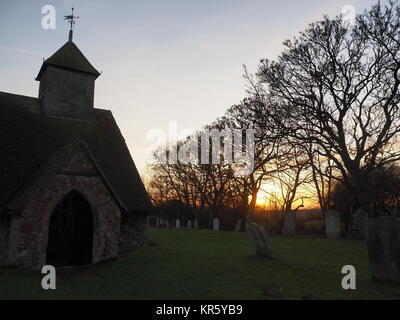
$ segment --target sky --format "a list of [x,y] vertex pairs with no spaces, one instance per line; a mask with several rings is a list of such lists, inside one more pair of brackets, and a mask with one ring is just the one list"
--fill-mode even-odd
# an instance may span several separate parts
[[[335,16],[341,13],[344,6],[353,6],[358,13],[375,4],[376,0],[278,0],[132,0],[126,1],[84,0],[34,1],[14,0],[0,0],[0,91],[38,97],[38,83],[34,80],[44,59],[48,58],[67,41],[69,26],[62,16],[70,14],[72,5],[79,18],[75,26],[74,41],[95,68],[103,74],[96,80],[95,107],[112,110],[134,160],[142,176],[146,173],[149,150],[153,142],[147,138],[150,130],[161,129],[167,134],[171,123],[176,123],[179,131],[187,129],[196,130],[222,116],[228,107],[241,101],[246,95],[243,74],[243,64],[252,72],[256,72],[259,60],[264,58],[273,59],[281,52],[283,41],[295,36],[311,22],[321,19],[324,15]],[[48,30],[42,29],[42,8],[46,5],[52,5],[56,10],[56,28]]]

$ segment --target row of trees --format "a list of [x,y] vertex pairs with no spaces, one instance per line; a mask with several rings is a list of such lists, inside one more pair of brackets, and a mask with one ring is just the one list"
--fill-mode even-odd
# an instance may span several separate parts
[[[280,192],[276,198],[282,211],[287,212],[299,209],[306,198],[315,200],[323,212],[334,204],[333,190],[345,190],[350,205],[344,214],[346,224],[350,224],[352,215],[361,207],[373,214],[377,214],[376,208],[394,204],[400,197],[392,184],[382,183],[376,193],[371,195],[371,183],[378,177],[390,175],[396,182],[398,171],[395,167],[400,158],[399,138],[400,134],[399,86],[400,82],[400,9],[397,1],[392,1],[386,7],[379,3],[358,16],[353,24],[345,23],[341,16],[331,19],[327,17],[312,24],[296,38],[284,42],[284,50],[274,62],[267,59],[260,60],[258,72],[253,76],[244,69],[249,94],[242,102],[229,108],[224,116],[203,130],[218,129],[254,129],[254,166],[248,174],[240,174],[242,165],[222,162],[229,156],[224,152],[224,144],[231,142],[221,136],[217,147],[212,140],[209,147],[210,159],[215,147],[219,149],[220,164],[180,162],[172,164],[158,162],[152,166],[148,188],[155,205],[163,205],[175,199],[188,207],[209,208],[214,216],[221,207],[241,208],[245,219],[251,217],[256,206],[257,195],[264,186],[274,183]],[[202,143],[197,132],[191,140]],[[161,149],[155,151],[155,158],[159,157]],[[183,146],[189,138],[177,144]]]

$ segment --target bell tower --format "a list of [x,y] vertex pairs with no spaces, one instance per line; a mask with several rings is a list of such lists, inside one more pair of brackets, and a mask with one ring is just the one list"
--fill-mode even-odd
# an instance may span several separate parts
[[94,101],[95,81],[100,74],[91,64],[86,58],[73,41],[73,30],[75,21],[78,17],[74,16],[72,7],[72,14],[63,18],[69,21],[70,27],[68,41],[48,59],[44,61],[37,77],[36,80],[40,82],[39,89],[39,99],[42,113],[47,116],[58,117],[87,121],[93,121],[94,117]]

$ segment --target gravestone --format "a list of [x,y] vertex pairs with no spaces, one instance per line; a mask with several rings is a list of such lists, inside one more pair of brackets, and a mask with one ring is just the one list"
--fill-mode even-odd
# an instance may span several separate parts
[[192,224],[191,220],[189,220],[187,226],[187,228],[191,229],[192,228]]
[[165,221],[165,227],[168,228],[169,228],[169,221],[167,218]]
[[254,246],[256,250],[256,254],[260,256],[268,257],[272,257],[272,253],[270,245],[268,244],[266,231],[265,231],[264,227],[256,223],[252,222],[253,223],[248,223],[246,224],[246,228],[253,242]]
[[180,228],[180,221],[178,218],[176,221],[176,229]]
[[284,215],[284,223],[283,234],[286,235],[292,236],[295,235],[296,227],[296,214],[294,213],[289,213]]
[[267,296],[274,297],[282,297],[282,288],[278,285],[275,283],[269,283],[263,290],[263,294]]
[[219,220],[218,218],[214,218],[213,221],[213,231],[217,231],[221,230],[219,228]]
[[393,217],[386,216],[367,220],[367,243],[370,265],[372,272],[372,277],[377,280],[398,283],[400,283],[400,219]]
[[156,218],[156,227],[159,228],[160,226],[160,219],[158,218]]
[[353,225],[352,230],[353,236],[355,239],[364,240],[366,235],[366,224],[367,218],[368,220],[367,214],[364,208],[359,208],[354,215],[353,220]]
[[197,229],[198,229],[198,222],[196,218],[194,221],[194,228]]
[[325,214],[325,225],[326,237],[329,239],[335,239],[340,237],[340,216],[338,212],[334,210],[328,210]]
[[239,219],[236,224],[234,230],[234,232],[240,232],[241,228],[242,221],[243,220]]

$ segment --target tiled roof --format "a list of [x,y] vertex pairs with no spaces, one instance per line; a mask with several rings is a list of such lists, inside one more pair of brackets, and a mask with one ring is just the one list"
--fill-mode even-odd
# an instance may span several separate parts
[[36,80],[40,80],[40,78],[45,69],[49,65],[51,65],[63,68],[82,72],[92,74],[98,77],[100,74],[91,64],[86,58],[80,50],[72,41],[68,41],[57,51],[49,58],[43,62],[43,64],[36,79]]
[[43,162],[77,138],[82,139],[87,144],[88,148],[120,199],[124,205],[129,211],[151,209],[151,204],[149,198],[120,131],[111,112],[106,110],[95,109],[95,122],[89,122],[47,117],[41,113],[38,99],[29,97],[0,92],[0,209],[6,206],[17,192],[41,166]]

